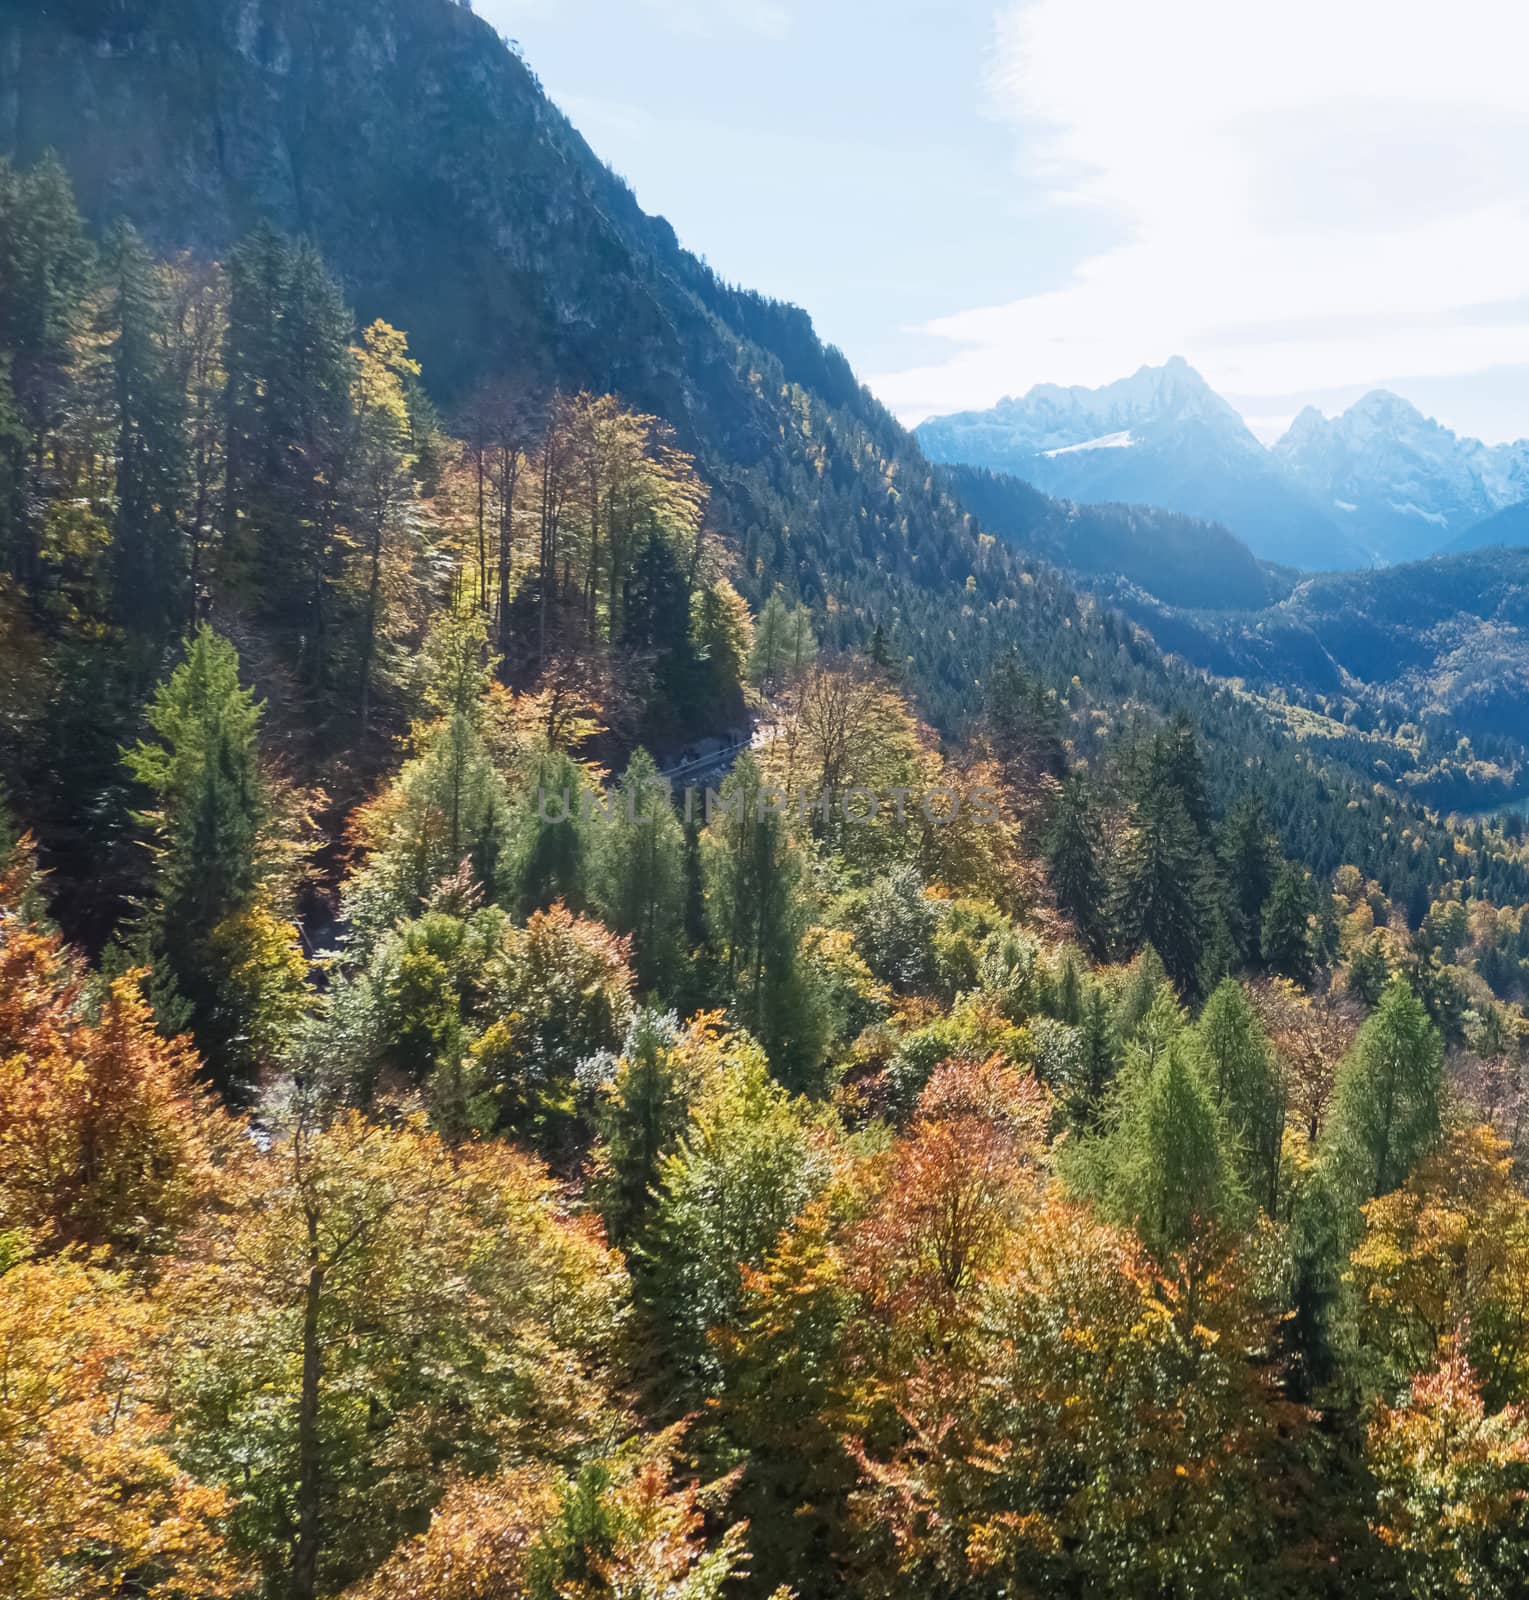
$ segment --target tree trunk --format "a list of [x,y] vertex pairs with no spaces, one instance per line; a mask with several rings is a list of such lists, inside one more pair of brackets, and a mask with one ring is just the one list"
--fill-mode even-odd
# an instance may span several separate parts
[[322,1353],[319,1327],[325,1271],[319,1256],[317,1217],[309,1215],[309,1269],[304,1304],[302,1373],[298,1430],[299,1470],[300,1474],[297,1495],[298,1527],[291,1586],[291,1600],[314,1600],[317,1592],[318,1560],[322,1536],[320,1491],[321,1450],[319,1411]]

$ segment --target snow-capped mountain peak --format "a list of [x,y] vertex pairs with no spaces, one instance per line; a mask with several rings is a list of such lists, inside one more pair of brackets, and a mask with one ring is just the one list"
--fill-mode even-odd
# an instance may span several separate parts
[[1097,389],[1041,383],[987,411],[929,420],[917,431],[930,457],[1011,471],[1045,491],[1078,501],[1127,500],[1223,521],[1263,556],[1293,564],[1331,567],[1410,559],[1431,553],[1502,508],[1529,499],[1529,442],[1491,447],[1456,434],[1392,391],[1375,389],[1332,418],[1308,405],[1271,450],[1259,442],[1238,413],[1180,356]]

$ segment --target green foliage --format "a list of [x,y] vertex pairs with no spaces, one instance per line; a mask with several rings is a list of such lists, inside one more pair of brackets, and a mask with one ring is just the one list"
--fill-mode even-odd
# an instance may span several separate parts
[[1086,947],[1099,954],[1106,943],[1104,921],[1107,899],[1107,887],[1100,827],[1087,786],[1081,776],[1072,775],[1063,786],[1047,842],[1047,861],[1058,906],[1070,917]]
[[1272,971],[1303,985],[1311,983],[1316,967],[1316,899],[1307,874],[1288,862],[1281,868],[1264,910],[1260,934],[1260,947],[1265,965]]
[[638,1275],[638,1289],[659,1325],[665,1327],[676,1388],[689,1397],[713,1389],[722,1372],[708,1333],[736,1323],[741,1305],[743,1267],[757,1266],[824,1179],[825,1172],[800,1109],[772,1079],[761,1051],[740,1045],[728,1069],[711,1080],[697,1102],[678,1148],[660,1162],[657,1200]]
[[605,924],[617,933],[631,938],[636,978],[642,990],[674,993],[684,949],[685,846],[682,826],[653,759],[640,748],[629,762],[621,782],[597,817],[592,850],[591,897]]
[[[141,820],[153,832],[154,892],[145,931],[150,949],[164,964],[166,985],[189,1005],[192,1029],[226,1087],[247,1079],[264,1060],[265,1031],[259,1013],[266,1005],[286,1009],[302,981],[301,965],[292,954],[290,930],[267,942],[261,922],[249,918],[278,888],[282,854],[272,850],[272,828],[278,824],[260,761],[258,738],[261,708],[239,679],[239,657],[231,644],[204,625],[190,640],[186,658],[156,691],[145,713],[154,735],[123,754],[129,772],[157,803]],[[240,977],[238,969],[252,959],[258,971]]]
[[806,928],[802,859],[784,821],[762,795],[758,767],[750,755],[743,756],[724,785],[717,814],[702,839],[708,918],[737,1020],[759,1039],[779,1076],[794,1087],[807,1088],[821,1064],[823,1017],[811,976],[801,960],[800,943]]
[[1228,1122],[1243,1183],[1271,1218],[1278,1215],[1281,1162],[1286,1115],[1285,1090],[1266,1036],[1242,986],[1228,978],[1210,995],[1194,1030],[1194,1041]]
[[1208,919],[1208,905],[1201,842],[1180,789],[1167,783],[1156,783],[1146,793],[1134,810],[1131,830],[1121,848],[1114,925],[1123,950],[1129,951],[1150,943],[1181,992],[1190,993],[1197,983]]
[[1342,1187],[1359,1202],[1377,1198],[1397,1187],[1440,1135],[1443,1086],[1443,1045],[1419,998],[1403,978],[1392,979],[1339,1072],[1327,1140],[1327,1156]]

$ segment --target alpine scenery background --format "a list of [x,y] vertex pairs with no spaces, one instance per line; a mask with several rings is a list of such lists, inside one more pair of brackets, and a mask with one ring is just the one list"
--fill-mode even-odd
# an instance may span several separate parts
[[[1521,254],[1464,252],[1466,234],[1512,245],[1524,170],[1505,159],[1430,213],[1436,178],[1515,123],[1510,39],[1485,52],[1470,3],[1442,46],[1409,8],[1327,7],[1335,84],[1232,7],[1168,6],[1228,75],[1110,0],[888,8],[668,0],[297,0],[5,0],[0,27],[0,1592],[17,1600],[681,1600],[1519,1596],[1529,1583],[1529,441],[1514,438]],[[776,289],[796,281],[844,327],[868,378]],[[625,156],[682,210],[685,240],[617,174]],[[1363,274],[1409,230],[1429,270]],[[1302,134],[1341,112],[1356,166]],[[1402,301],[1458,261],[1449,306]],[[1288,163],[1327,173],[1292,215]],[[732,282],[755,259],[771,294]],[[1456,94],[1471,51],[1479,104]]]

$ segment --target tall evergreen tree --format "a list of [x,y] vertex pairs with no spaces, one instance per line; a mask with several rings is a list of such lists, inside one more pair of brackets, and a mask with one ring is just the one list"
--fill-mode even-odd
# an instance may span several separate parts
[[1286,1112],[1284,1088],[1266,1036],[1241,984],[1227,978],[1208,999],[1195,1030],[1195,1040],[1226,1115],[1247,1187],[1271,1217],[1277,1215],[1281,1158]]
[[640,748],[633,756],[596,832],[592,878],[593,898],[603,920],[614,932],[631,936],[634,968],[641,987],[670,995],[677,977],[684,929],[685,899],[684,833],[668,791],[651,756]]
[[799,952],[806,912],[800,857],[786,830],[785,820],[762,799],[760,771],[752,756],[745,753],[723,786],[720,809],[704,839],[709,914],[737,1019],[762,1042],[774,1068],[794,1089],[807,1088],[820,1062],[823,1025],[820,1006]]
[[1067,1086],[1065,1108],[1069,1124],[1077,1130],[1087,1132],[1098,1128],[1110,1090],[1120,1067],[1120,1044],[1107,994],[1100,984],[1087,985],[1081,1011],[1075,1072]]
[[264,1043],[250,1010],[269,1003],[283,1006],[302,969],[293,947],[292,930],[261,904],[269,875],[263,847],[274,818],[257,746],[261,709],[252,691],[240,686],[238,655],[231,644],[204,625],[190,640],[186,658],[157,690],[145,713],[154,735],[124,754],[132,776],[154,796],[157,807],[143,819],[153,830],[155,855],[153,894],[146,933],[168,1005],[183,1001],[199,1045],[226,1089],[238,1071],[259,1065],[250,1052]]
[[1103,921],[1107,886],[1103,863],[1103,846],[1098,819],[1084,778],[1074,773],[1064,783],[1047,841],[1047,857],[1052,885],[1059,907],[1071,918],[1082,940],[1094,954],[1103,954]]
[[1264,910],[1260,938],[1263,960],[1271,971],[1304,985],[1312,981],[1316,968],[1315,931],[1312,923],[1316,913],[1315,897],[1308,875],[1294,864],[1286,863],[1281,869]]
[[1187,714],[1180,712],[1170,726],[1156,735],[1150,747],[1141,791],[1145,795],[1165,786],[1177,792],[1190,821],[1201,840],[1209,838],[1213,818],[1204,763],[1195,729]]
[[1122,948],[1129,952],[1149,942],[1158,953],[1168,974],[1184,994],[1192,991],[1197,981],[1207,923],[1207,896],[1201,843],[1179,789],[1164,782],[1150,789],[1135,808],[1132,826],[1120,854],[1120,879],[1117,893],[1115,926]]
[[1233,914],[1232,929],[1244,960],[1256,962],[1260,959],[1260,934],[1264,908],[1272,891],[1280,863],[1278,843],[1269,825],[1262,796],[1250,795],[1237,802],[1226,815],[1218,835],[1218,852]]
[[0,503],[0,537],[11,573],[24,584],[36,582],[40,552],[40,515],[47,498],[40,478],[49,440],[60,425],[66,408],[75,337],[84,324],[87,297],[95,283],[96,261],[67,176],[57,160],[47,156],[25,174],[0,159],[0,361],[7,363],[14,410],[10,425],[0,431],[3,499]]
[[184,389],[171,359],[169,317],[162,275],[134,230],[121,224],[108,242],[107,265],[113,292],[111,304],[111,355],[117,426],[116,509],[112,549],[114,611],[121,625],[158,642],[176,628],[186,614],[189,576],[188,545],[182,522],[187,479]]
[[1381,1197],[1404,1182],[1412,1167],[1440,1136],[1443,1089],[1443,1043],[1424,1006],[1405,979],[1397,975],[1386,987],[1377,1010],[1367,1021],[1338,1075],[1327,1138],[1327,1157],[1345,1190],[1362,1202]]
[[1230,1136],[1213,1091],[1200,1072],[1186,1040],[1180,1035],[1167,1042],[1152,1062],[1132,1061],[1116,1123],[1108,1136],[1102,1159],[1103,1198],[1108,1209],[1134,1226],[1145,1244],[1162,1260],[1186,1248],[1206,1227],[1238,1223],[1246,1205],[1232,1156]]

